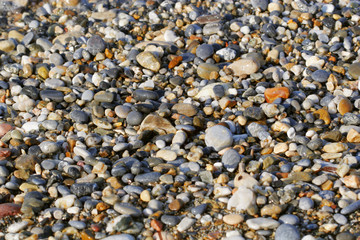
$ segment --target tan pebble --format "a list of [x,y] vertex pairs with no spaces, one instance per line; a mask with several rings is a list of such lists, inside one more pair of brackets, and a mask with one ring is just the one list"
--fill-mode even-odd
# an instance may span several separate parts
[[336,172],[340,177],[344,177],[350,170],[350,166],[347,164],[339,164],[337,170],[336,168]]
[[236,76],[244,76],[249,75],[258,71],[260,67],[260,64],[252,59],[241,59],[239,60],[238,60],[229,65],[228,68],[232,70],[235,77]]
[[24,192],[27,191],[37,191],[39,189],[37,185],[32,184],[28,183],[22,183],[19,187],[20,190]]
[[340,158],[342,155],[342,153],[323,153],[322,155],[321,153],[321,158],[325,160],[328,160]]
[[151,199],[151,195],[149,190],[145,190],[143,191],[142,191],[140,195],[140,199],[145,202],[149,202]]
[[156,154],[156,157],[164,159],[166,161],[174,161],[177,157],[177,156],[176,152],[172,151],[173,150],[161,149],[163,150],[159,150]]
[[100,174],[105,173],[106,169],[107,171],[107,167],[103,162],[99,162],[95,164],[92,170],[92,173]]
[[345,177],[341,180],[344,182],[345,186],[351,188],[356,188],[354,189],[360,188],[360,176],[356,175],[350,175]]
[[265,206],[261,209],[260,213],[261,211],[261,216],[275,216],[281,213],[281,209],[282,210],[280,206],[272,204],[270,204]]
[[110,177],[106,179],[106,182],[109,183],[112,188],[117,189],[121,188],[122,186],[122,185],[116,177]]
[[55,198],[59,197],[58,196],[58,192],[56,187],[52,186],[50,188],[49,186],[48,192],[50,197]]
[[216,181],[217,183],[224,184],[228,182],[229,180],[229,176],[227,174],[223,173],[219,175]]
[[4,41],[0,41],[0,51],[9,52],[10,52],[15,49],[15,46],[13,42],[9,40],[2,40]]
[[319,228],[319,231],[326,233],[333,233],[335,231],[338,226],[338,224],[332,223],[324,223],[326,224],[322,224]]
[[229,225],[236,225],[244,221],[244,217],[242,215],[236,214],[227,214],[229,215],[225,215],[223,218],[224,223],[228,224]]
[[268,10],[269,12],[276,11],[283,12],[284,7],[283,6],[282,4],[276,2],[272,2],[268,4]]
[[234,179],[234,186],[238,188],[242,186],[248,188],[252,189],[254,185],[259,185],[258,181],[253,177],[247,173],[243,172],[241,172],[237,174]]
[[347,141],[353,143],[360,143],[360,133],[356,131],[356,130],[352,128],[353,129],[350,129],[347,135]]
[[274,146],[274,150],[273,150],[275,154],[283,153],[287,151],[288,149],[288,144],[286,143],[279,143]]
[[247,122],[247,121],[246,117],[242,116],[238,116],[237,119],[238,122],[241,126],[245,126]]
[[[156,240],[175,240],[174,236],[169,232],[162,231],[160,232],[156,232],[151,239]],[[178,239],[177,237],[176,239]]]
[[339,153],[344,151],[348,149],[348,146],[347,145],[343,143],[338,142],[336,143],[331,143],[327,144],[323,147],[323,151],[327,153]]
[[94,222],[97,223],[99,222],[107,216],[107,214],[101,213],[97,215],[95,215],[95,217],[93,219]]
[[274,123],[271,127],[272,130],[276,132],[287,132],[290,128],[290,126],[288,124],[280,122],[281,121],[278,121]]
[[210,106],[205,106],[203,109],[204,113],[209,116],[210,115],[212,115],[214,111],[214,109]]
[[16,41],[21,42],[23,40],[24,36],[24,35],[19,32],[15,30],[11,30],[9,33],[8,38],[12,38],[18,40]]

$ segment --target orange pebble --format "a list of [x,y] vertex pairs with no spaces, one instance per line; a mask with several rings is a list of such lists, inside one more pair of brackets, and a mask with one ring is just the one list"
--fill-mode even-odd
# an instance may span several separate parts
[[271,103],[277,99],[277,98],[281,98],[286,99],[290,96],[290,92],[288,88],[286,87],[277,87],[273,88],[270,88],[266,89],[264,95],[265,95],[265,99],[267,103]]
[[177,56],[173,58],[170,62],[168,66],[169,69],[171,69],[178,65],[183,59],[182,56]]

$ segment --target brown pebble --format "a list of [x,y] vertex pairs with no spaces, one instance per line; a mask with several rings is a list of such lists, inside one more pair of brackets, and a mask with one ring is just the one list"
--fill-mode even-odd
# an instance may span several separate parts
[[177,211],[181,209],[184,204],[182,200],[178,199],[176,199],[169,204],[169,209],[173,211]]
[[159,221],[155,219],[152,219],[150,224],[152,228],[153,228],[158,232],[160,232],[162,230],[163,226],[163,224]]
[[345,98],[343,98],[340,102],[338,106],[338,110],[341,115],[343,115],[348,112],[351,112],[353,108],[352,104],[349,99]]
[[12,203],[2,203],[4,204],[0,204],[0,218],[2,218],[8,216],[12,216],[20,213],[21,205]]
[[111,207],[109,205],[103,202],[99,202],[96,206],[96,209],[99,211],[103,211],[108,209]]
[[83,231],[80,233],[81,239],[82,240],[94,240],[95,238],[91,231],[87,229],[88,230]]
[[172,69],[179,64],[180,64],[183,59],[183,57],[181,56],[177,56],[173,58],[170,62],[168,66],[169,69]]

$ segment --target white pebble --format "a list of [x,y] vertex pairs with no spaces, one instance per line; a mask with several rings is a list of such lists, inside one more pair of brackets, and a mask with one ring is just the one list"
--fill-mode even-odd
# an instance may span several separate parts
[[14,223],[9,226],[8,225],[7,231],[10,233],[16,233],[26,228],[26,226],[30,223],[27,221],[24,221],[20,222]]

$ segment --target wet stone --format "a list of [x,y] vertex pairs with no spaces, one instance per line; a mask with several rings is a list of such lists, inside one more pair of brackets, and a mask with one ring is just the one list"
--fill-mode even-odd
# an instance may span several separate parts
[[360,74],[360,63],[358,62],[351,64],[348,69],[349,73],[353,78],[353,79],[357,80],[359,78]]
[[40,90],[40,95],[41,99],[45,101],[49,101],[62,102],[64,98],[64,94],[62,92],[55,90],[42,90],[41,92]]
[[139,89],[134,91],[134,98],[138,101],[144,101],[149,99],[150,100],[157,100],[159,97],[157,93],[153,91]]
[[122,214],[124,214],[132,216],[137,217],[141,216],[142,213],[141,212],[139,209],[128,203],[121,203],[119,202],[114,205],[114,209],[118,212]]
[[169,227],[175,226],[180,222],[180,218],[178,216],[168,215],[165,214],[161,216],[161,222],[162,222],[166,225],[171,226]]
[[144,184],[148,184],[150,183],[157,182],[159,179],[161,175],[160,173],[156,172],[150,172],[152,173],[147,173],[141,174],[136,176],[134,180],[137,182]]
[[202,63],[198,66],[197,71],[197,75],[198,73],[199,77],[206,79],[211,79],[211,73],[214,72],[218,72],[220,70],[219,67],[213,64],[207,63]]
[[112,102],[114,98],[114,94],[110,92],[102,91],[99,92],[94,95],[94,100],[100,102],[110,103]]

